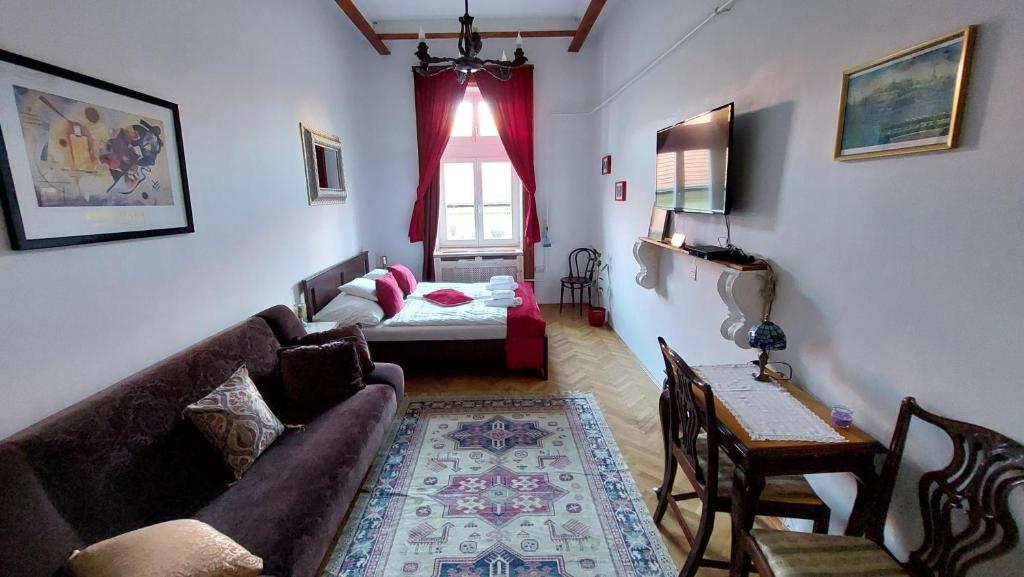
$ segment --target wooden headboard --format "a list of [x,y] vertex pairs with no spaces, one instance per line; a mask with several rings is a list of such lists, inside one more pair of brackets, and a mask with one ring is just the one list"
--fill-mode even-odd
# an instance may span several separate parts
[[340,293],[339,287],[352,280],[369,272],[369,259],[368,252],[364,251],[351,258],[341,262],[315,274],[301,281],[301,286],[306,306],[307,321],[312,321],[312,317]]

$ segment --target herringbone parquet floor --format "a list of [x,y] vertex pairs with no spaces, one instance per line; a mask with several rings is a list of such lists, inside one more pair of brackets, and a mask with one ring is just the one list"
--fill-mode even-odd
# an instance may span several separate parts
[[[612,330],[593,328],[576,311],[559,314],[557,305],[542,305],[542,311],[548,323],[549,347],[549,380],[543,381],[535,377],[497,373],[461,372],[454,368],[429,374],[409,374],[407,380],[408,395],[482,393],[492,394],[539,393],[551,394],[572,391],[590,392],[596,397],[650,510],[654,510],[655,500],[651,489],[661,483],[663,460],[658,412],[659,388],[638,360]],[[664,540],[677,564],[680,568],[688,550],[681,530],[669,514],[660,525]],[[729,516],[719,515],[708,555],[723,559],[729,558]],[[692,528],[697,528],[699,506],[691,502],[684,505]],[[726,576],[726,571],[703,569],[697,574],[702,577]],[[657,347],[656,334],[651,334],[650,347]]]

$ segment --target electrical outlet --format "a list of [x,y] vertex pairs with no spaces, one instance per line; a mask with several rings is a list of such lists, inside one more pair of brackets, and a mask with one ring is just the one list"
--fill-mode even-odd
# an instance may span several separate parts
[[695,281],[697,280],[698,262],[695,258],[690,269],[690,274],[691,280]]

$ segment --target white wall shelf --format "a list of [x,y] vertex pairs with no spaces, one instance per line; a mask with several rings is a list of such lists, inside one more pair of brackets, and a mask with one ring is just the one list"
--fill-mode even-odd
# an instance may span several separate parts
[[[719,294],[728,311],[728,315],[721,325],[720,330],[722,337],[733,342],[742,349],[749,349],[747,342],[747,333],[753,325],[760,321],[765,302],[763,293],[767,274],[767,266],[764,262],[752,263],[740,263],[732,261],[698,259],[704,262],[719,266],[721,270],[717,284]],[[691,259],[699,258],[689,254],[684,248],[674,247],[667,243],[646,237],[639,237],[634,244],[633,253],[640,269],[636,276],[636,283],[644,289],[655,289],[660,282],[659,263],[663,248]]]

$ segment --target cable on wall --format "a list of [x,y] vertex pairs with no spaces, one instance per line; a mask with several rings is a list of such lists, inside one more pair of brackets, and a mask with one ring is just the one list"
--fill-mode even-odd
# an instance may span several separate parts
[[552,116],[584,116],[593,114],[604,108],[631,86],[638,81],[716,17],[731,10],[736,0],[729,0],[716,7],[711,14],[677,41],[663,53],[648,64],[592,110],[587,112],[553,113]]

